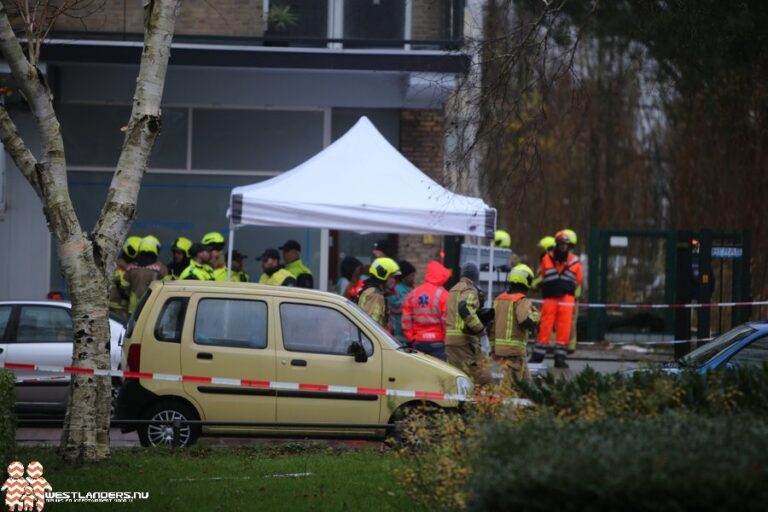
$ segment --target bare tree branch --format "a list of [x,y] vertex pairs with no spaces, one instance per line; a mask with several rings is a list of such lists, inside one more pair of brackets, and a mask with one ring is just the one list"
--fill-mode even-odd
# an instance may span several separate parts
[[41,184],[37,172],[38,161],[26,146],[15,124],[4,107],[0,107],[0,137],[6,149],[23,175],[32,186],[38,196],[42,201],[43,195]]

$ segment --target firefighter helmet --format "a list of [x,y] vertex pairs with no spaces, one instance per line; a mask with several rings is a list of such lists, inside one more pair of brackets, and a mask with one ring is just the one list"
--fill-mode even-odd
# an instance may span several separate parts
[[571,233],[574,233],[569,230],[560,230],[555,236],[556,243],[565,243],[569,245],[574,245],[575,242],[573,241]]
[[399,266],[395,260],[387,257],[382,257],[374,259],[369,269],[369,274],[379,280],[386,281],[391,276],[401,275],[401,272]]
[[139,248],[142,238],[137,236],[132,236],[127,238],[127,239],[123,246],[123,252],[130,258],[135,258],[139,252]]
[[553,249],[556,245],[556,241],[554,237],[550,236],[544,236],[538,243],[538,247],[543,251],[547,252]]
[[496,247],[507,248],[511,247],[511,238],[508,232],[501,230],[495,230],[494,243]]
[[519,284],[524,286],[529,289],[534,279],[534,274],[530,267],[524,264],[517,264],[510,272],[508,278],[509,283]]
[[224,245],[225,241],[224,237],[218,232],[209,232],[202,237],[201,242],[204,245]]
[[189,259],[190,255],[189,250],[192,246],[192,242],[187,238],[183,237],[179,237],[172,243],[171,250],[173,251],[177,250],[183,252]]
[[146,252],[151,253],[155,255],[159,255],[159,245],[157,242],[155,237],[147,236],[141,240],[138,251],[139,253]]

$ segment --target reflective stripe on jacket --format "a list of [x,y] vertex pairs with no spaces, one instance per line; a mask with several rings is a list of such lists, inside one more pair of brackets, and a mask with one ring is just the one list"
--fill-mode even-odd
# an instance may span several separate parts
[[529,330],[520,325],[528,320],[535,324],[539,322],[540,316],[536,309],[523,293],[510,294],[505,292],[497,297],[494,303],[495,315],[492,344],[496,355],[503,357],[507,356],[526,355]]
[[449,293],[446,309],[446,336],[445,341],[447,345],[463,345],[478,341],[478,336],[484,329],[483,325],[477,315],[477,309],[479,309],[479,296],[478,291],[473,282],[463,276],[458,283],[452,287]]
[[374,286],[367,286],[360,294],[358,301],[358,306],[376,322],[386,329],[388,329],[388,310],[386,298],[383,292],[378,288]]
[[541,287],[543,298],[559,297],[565,295],[574,295],[577,287],[583,283],[583,275],[582,266],[578,257],[570,252],[565,262],[560,262],[556,261],[553,255],[548,253],[542,260],[541,273]]
[[412,342],[420,341],[429,342],[444,342],[446,332],[445,323],[449,293],[443,286],[451,275],[451,270],[445,267],[440,262],[432,260],[427,266],[425,277],[425,282],[416,288],[408,295],[403,308],[403,314],[402,327],[407,339]]

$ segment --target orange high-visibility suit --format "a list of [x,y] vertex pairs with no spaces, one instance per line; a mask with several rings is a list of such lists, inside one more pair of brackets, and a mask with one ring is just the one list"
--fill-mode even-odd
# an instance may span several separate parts
[[542,258],[541,275],[541,288],[544,299],[541,314],[540,328],[537,338],[534,353],[543,357],[554,327],[556,332],[556,355],[560,353],[564,356],[567,352],[571,329],[571,324],[574,312],[575,294],[576,288],[583,283],[583,270],[579,258],[570,252],[565,261],[558,261],[552,253],[548,253]]

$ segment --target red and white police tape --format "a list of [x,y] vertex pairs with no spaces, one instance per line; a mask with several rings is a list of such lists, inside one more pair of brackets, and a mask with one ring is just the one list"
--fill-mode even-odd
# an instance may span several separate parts
[[[632,303],[599,303],[573,302],[557,302],[557,306],[587,308],[596,308],[633,309],[691,309],[715,307],[726,307],[757,306],[768,305],[768,301],[744,301],[740,302],[699,303],[681,304],[654,304]],[[532,299],[530,301],[541,305],[545,301],[541,299]]]
[[[476,400],[470,395],[407,390],[335,385],[316,384],[228,378],[141,372],[137,372],[76,367],[67,367],[21,363],[0,362],[0,368],[31,371],[48,372],[62,374],[79,374],[121,378],[128,379],[139,379],[221,385],[277,390],[289,390],[319,392],[328,392],[355,395],[371,395],[467,402]],[[513,398],[504,401],[518,405],[531,405],[530,400]],[[36,378],[20,379],[18,382],[34,382]]]

